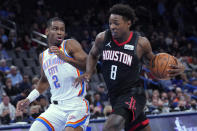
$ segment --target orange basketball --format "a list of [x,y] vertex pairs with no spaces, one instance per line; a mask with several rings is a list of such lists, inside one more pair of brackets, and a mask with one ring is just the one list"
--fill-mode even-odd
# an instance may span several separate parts
[[176,57],[175,59],[172,55],[165,53],[159,53],[151,60],[150,65],[150,70],[153,76],[154,76],[158,79],[168,79],[170,78],[166,75],[168,74],[167,69],[170,69],[169,65],[177,65],[178,63],[176,59]]

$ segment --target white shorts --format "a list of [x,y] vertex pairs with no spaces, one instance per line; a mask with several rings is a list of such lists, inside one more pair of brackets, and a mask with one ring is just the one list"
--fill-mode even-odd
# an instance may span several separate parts
[[[64,129],[65,127],[69,126],[75,128],[79,126],[81,126],[83,129],[85,131],[89,123],[89,116],[90,118],[89,111],[89,105],[87,100],[83,98],[78,97],[77,99],[73,99],[69,101],[58,101],[58,104],[50,104],[49,108],[36,119],[36,120],[41,122],[42,123],[47,127],[49,131],[60,131]],[[78,99],[79,98],[81,99]]]

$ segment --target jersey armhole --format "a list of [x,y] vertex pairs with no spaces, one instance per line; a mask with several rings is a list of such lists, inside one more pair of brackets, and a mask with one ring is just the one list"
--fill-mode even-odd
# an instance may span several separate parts
[[70,57],[66,50],[66,45],[68,41],[69,40],[64,40],[62,47],[63,51],[64,52],[66,57],[72,58],[71,55]]
[[110,42],[111,38],[111,32],[108,28],[106,31],[105,29],[104,39],[104,43],[106,43]]

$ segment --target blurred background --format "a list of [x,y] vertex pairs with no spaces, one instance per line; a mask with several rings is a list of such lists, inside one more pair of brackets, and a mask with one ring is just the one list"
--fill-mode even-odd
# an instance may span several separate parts
[[[117,3],[122,3],[129,4],[135,11],[137,18],[137,22],[133,25],[132,29],[139,32],[150,40],[154,53],[166,52],[177,57],[185,66],[186,70],[182,75],[175,77],[170,80],[157,80],[151,75],[149,70],[144,65],[141,77],[141,83],[146,90],[147,102],[145,112],[148,115],[161,116],[162,114],[179,113],[183,116],[182,113],[193,113],[197,111],[197,25],[197,0],[106,0],[44,0],[1,0],[0,3],[0,122],[2,127],[8,127],[14,123],[31,124],[35,118],[45,111],[50,103],[50,92],[49,90],[42,95],[35,101],[27,109],[22,112],[16,111],[16,103],[20,100],[25,98],[37,85],[40,74],[40,67],[37,55],[47,48],[45,35],[46,23],[49,18],[57,16],[61,18],[65,21],[66,25],[67,38],[73,38],[79,41],[87,54],[94,43],[95,38],[98,33],[108,28],[108,11],[111,6]],[[87,92],[86,99],[90,102],[91,120],[104,119],[111,113],[112,109],[108,100],[106,86],[100,71],[100,63],[99,61],[97,67],[98,73],[94,75],[90,83],[87,87]],[[178,121],[174,116],[173,122]],[[194,123],[195,128],[197,131],[197,124]]]

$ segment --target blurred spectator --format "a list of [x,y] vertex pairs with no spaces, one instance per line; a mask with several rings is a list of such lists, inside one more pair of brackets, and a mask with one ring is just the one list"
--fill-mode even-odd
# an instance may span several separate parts
[[7,78],[11,78],[12,82],[12,85],[15,86],[19,86],[19,85],[23,80],[22,76],[19,71],[18,71],[16,66],[12,66],[9,68],[11,68],[10,72],[7,76]]
[[2,87],[1,85],[0,88],[0,104],[2,101],[3,96],[7,95],[6,94],[3,88]]
[[102,114],[101,108],[97,107],[95,107],[93,113],[92,118],[97,118],[104,117],[103,112]]
[[21,122],[23,119],[23,112],[19,110],[16,110],[14,122]]
[[90,115],[93,116],[94,110],[94,105],[93,104],[89,104],[90,108]]
[[104,107],[103,113],[105,117],[108,117],[112,112],[112,106],[108,105]]
[[[183,105],[184,98],[183,93],[180,87],[177,87],[175,90],[176,95],[173,101],[172,106],[174,108],[178,107],[182,105]],[[177,108],[176,110],[180,111],[178,110],[181,110]],[[180,102],[181,102],[181,103],[180,104]]]
[[192,59],[192,63],[189,64],[192,69],[193,70],[197,70],[197,57],[193,57]]
[[196,111],[197,109],[197,101],[195,99],[191,99],[191,103],[190,101],[191,105],[191,111]]
[[11,99],[11,101],[13,101],[15,97],[13,96],[16,96],[19,92],[18,88],[12,85],[12,80],[10,78],[6,78],[5,86],[3,86],[4,89],[6,93]]
[[9,124],[11,120],[14,120],[15,116],[15,108],[10,102],[10,100],[8,96],[4,96],[3,99],[3,100],[0,105],[0,109],[1,123],[4,124]]
[[193,79],[191,82],[191,86],[192,85],[196,87],[197,87],[197,79]]
[[14,30],[10,30],[8,40],[5,46],[7,50],[8,49],[11,50],[11,49],[15,49],[17,46],[17,42],[16,31]]
[[38,99],[38,100],[40,107],[40,111],[41,113],[45,112],[48,107],[48,102],[46,98],[47,97],[45,97],[41,95]]
[[32,79],[32,85],[34,85],[35,84],[36,86],[39,81],[39,78],[36,76],[35,75]]
[[183,7],[181,2],[177,2],[175,6],[173,11],[173,15],[175,18],[176,22],[178,26],[179,31],[183,31],[184,27],[183,16]]
[[31,123],[33,119],[31,119],[29,114],[28,109],[30,107],[26,108],[23,110],[23,121],[26,122]]
[[40,105],[34,105],[30,107],[30,118],[32,119],[36,119],[40,114],[40,107],[41,109]]
[[105,91],[105,87],[104,83],[100,83],[97,87],[97,91],[100,95],[101,102],[102,101],[107,101],[108,100],[107,91],[106,89]]
[[6,74],[6,75],[10,73],[10,67],[7,66],[6,61],[5,59],[1,59],[0,62],[0,71],[1,71]]
[[34,84],[31,86],[31,90],[35,89],[37,86],[38,85]]
[[5,44],[8,40],[8,38],[6,34],[5,35],[5,30],[4,29],[0,27],[0,39],[3,44],[3,47],[5,47]]
[[30,90],[23,90],[21,93],[16,96],[13,102],[13,103],[16,107],[18,101],[19,101],[26,98],[28,96],[30,92]]
[[10,57],[8,55],[6,50],[4,49],[3,44],[0,39],[0,59],[10,59]]
[[101,97],[99,93],[97,92],[95,93],[94,94],[94,104],[95,108],[98,107],[102,112],[104,107],[102,100],[101,102]]
[[15,118],[13,122],[17,122],[15,123],[19,122],[22,122],[31,123],[32,119],[30,119],[27,108],[26,107],[23,111],[17,110],[16,109]]
[[173,36],[172,32],[169,32],[166,38],[165,37],[165,42],[167,46],[171,46],[173,42]]
[[168,96],[166,92],[162,92],[161,97],[162,103],[163,101],[162,113],[168,113],[170,111],[169,104]]
[[25,74],[24,73],[23,78],[22,82],[19,84],[18,88],[20,92],[21,92],[25,90],[31,90],[31,82],[30,84],[29,76]]
[[158,90],[154,90],[152,96],[152,100],[149,106],[148,107],[150,112],[154,113],[158,114],[157,113],[161,112],[161,109],[163,105],[163,103],[160,98],[160,94]]
[[23,39],[22,42],[23,42],[22,46],[24,50],[29,50],[31,47],[32,46],[32,42],[29,36],[26,34]]
[[1,70],[0,72],[0,86],[4,85],[5,83],[5,75]]

